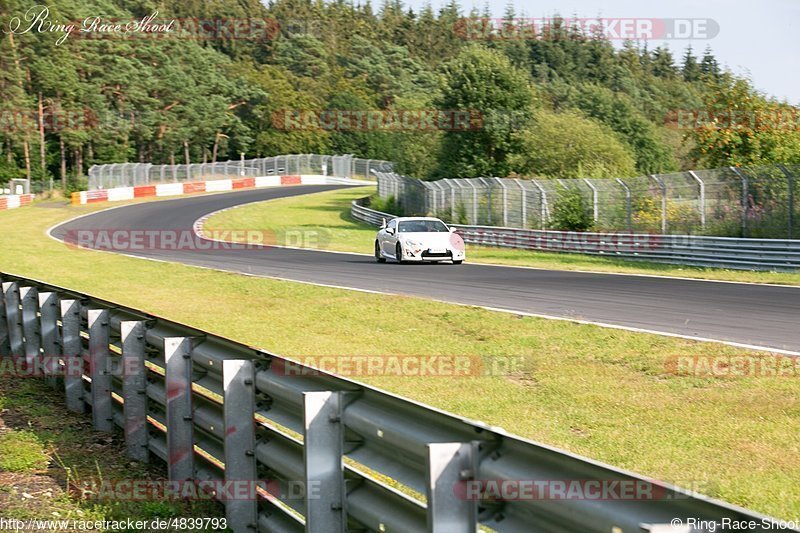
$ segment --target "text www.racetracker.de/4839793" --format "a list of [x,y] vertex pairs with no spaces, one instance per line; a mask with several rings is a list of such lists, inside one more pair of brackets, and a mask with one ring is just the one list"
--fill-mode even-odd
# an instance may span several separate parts
[[59,520],[24,520],[0,517],[0,531],[12,531],[16,532],[27,531],[104,531],[108,530],[149,531],[180,530],[194,531],[199,530],[225,530],[227,526],[226,518],[200,518],[182,517],[141,520],[134,519],[116,520],[77,520],[73,519]]

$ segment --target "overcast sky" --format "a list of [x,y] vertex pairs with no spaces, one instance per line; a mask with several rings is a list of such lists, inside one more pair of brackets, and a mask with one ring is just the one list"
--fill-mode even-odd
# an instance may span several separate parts
[[[709,19],[709,29],[718,24],[718,34],[710,38],[693,39],[653,40],[651,45],[668,44],[678,60],[690,43],[698,55],[710,44],[720,63],[737,73],[750,76],[758,90],[800,106],[800,0],[678,0],[643,2],[639,0],[601,0],[530,1],[512,0],[517,13],[524,11],[527,18],[551,17],[557,13],[565,17],[595,17],[629,19]],[[493,17],[501,17],[510,0],[487,0]],[[487,3],[483,0],[459,0],[466,12],[474,6],[482,10]],[[416,9],[425,4],[427,0],[405,0]],[[433,6],[437,10],[447,0],[431,0]]]

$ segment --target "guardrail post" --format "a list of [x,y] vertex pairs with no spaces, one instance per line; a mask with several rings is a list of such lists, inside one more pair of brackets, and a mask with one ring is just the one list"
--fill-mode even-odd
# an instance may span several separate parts
[[340,393],[330,392],[305,392],[304,397],[304,454],[306,502],[306,531],[310,533],[340,533],[346,531],[345,495],[343,473],[343,450],[344,430],[342,422],[342,399]]
[[9,342],[11,355],[20,357],[24,354],[23,333],[20,312],[20,294],[18,282],[4,282],[2,285],[4,296]]
[[92,414],[93,428],[98,431],[111,432],[114,427],[111,391],[112,379],[109,364],[109,311],[105,309],[88,309],[89,357],[91,384]]
[[475,533],[477,529],[477,500],[471,498],[467,491],[458,490],[459,486],[475,476],[474,459],[474,447],[472,443],[433,443],[426,446],[428,450],[426,488],[427,496],[427,520],[429,533]]
[[38,301],[40,312],[40,322],[41,342],[43,354],[43,367],[46,382],[54,388],[57,386],[58,364],[58,358],[61,354],[61,348],[59,340],[57,322],[59,317],[58,302],[58,295],[54,292],[40,292],[38,296]]
[[257,530],[258,502],[255,487],[257,476],[255,449],[255,373],[253,361],[244,360],[224,360],[222,366],[223,382],[225,435],[224,444],[225,483],[239,483],[246,481],[252,484],[248,491],[248,497],[244,499],[232,499],[225,502],[228,527],[235,531]]
[[81,305],[78,300],[62,299],[60,303],[60,312],[62,324],[61,334],[62,351],[64,359],[64,377],[65,399],[68,410],[80,413],[84,413],[85,405],[83,398],[83,385],[82,376],[83,372],[82,343],[80,334],[81,328]]
[[6,309],[4,292],[0,285],[0,357],[6,357],[11,355],[11,349],[9,337],[9,326],[6,313]]
[[121,334],[122,352],[124,415],[124,433],[128,457],[144,463],[149,461],[147,414],[145,352],[145,323],[141,321],[121,321],[120,326]]
[[38,289],[35,287],[20,287],[20,296],[22,311],[22,322],[24,341],[24,349],[26,364],[29,370],[33,370],[38,365],[39,361],[41,342],[41,337],[39,320],[37,315],[38,311]]
[[194,439],[193,424],[191,339],[183,337],[164,338],[164,351],[166,362],[166,412],[167,434],[168,473],[170,481],[184,481],[194,478]]

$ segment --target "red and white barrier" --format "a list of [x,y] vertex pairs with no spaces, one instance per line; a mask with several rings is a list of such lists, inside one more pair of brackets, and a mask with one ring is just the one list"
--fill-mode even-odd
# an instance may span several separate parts
[[78,192],[72,194],[72,204],[77,205],[100,202],[130,200],[146,197],[162,197],[207,192],[218,192],[254,188],[293,185],[310,185],[347,182],[360,183],[356,181],[317,175],[283,175],[281,176],[267,176],[238,178],[207,181],[145,185],[133,187],[123,187],[110,189]]
[[16,195],[4,196],[0,197],[0,210],[13,209],[30,204],[34,197],[34,194],[24,194],[22,195]]

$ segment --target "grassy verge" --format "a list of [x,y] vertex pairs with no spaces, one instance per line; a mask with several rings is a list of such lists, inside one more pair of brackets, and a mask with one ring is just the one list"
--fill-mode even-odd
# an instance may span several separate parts
[[[374,189],[368,187],[360,188],[327,192],[248,205],[220,213],[210,218],[205,225],[206,229],[266,229],[274,232],[279,244],[297,244],[297,238],[303,235],[315,235],[314,239],[300,240],[299,245],[339,251],[371,253],[376,228],[352,219],[349,215],[351,201],[372,193]],[[654,263],[634,262],[587,255],[519,250],[468,245],[468,261],[472,262],[534,267],[547,269],[646,274],[746,282],[800,285],[800,273],[756,272],[719,269],[684,267]],[[287,234],[286,229],[298,230]]]
[[[800,432],[796,430],[800,413],[800,381],[795,378],[710,379],[679,377],[668,372],[667,363],[672,356],[719,356],[743,352],[726,346],[499,313],[406,297],[369,294],[238,275],[69,248],[44,236],[45,228],[76,215],[98,209],[95,205],[60,209],[31,208],[0,212],[0,269],[45,280],[177,320],[289,356],[320,355],[467,355],[491,360],[502,355],[524,357],[526,371],[506,376],[431,378],[365,377],[362,381],[452,412],[505,428],[515,433],[660,479],[690,485],[714,497],[789,519],[800,515]],[[325,209],[341,218],[340,199],[332,199]],[[331,231],[351,231],[351,223],[342,218],[342,227]],[[377,320],[390,312],[394,320]],[[61,414],[63,405],[53,407]]]
[[178,516],[193,517],[211,517],[224,515],[220,506],[207,501],[172,501],[96,498],[85,490],[96,486],[103,480],[163,480],[167,476],[164,469],[125,460],[124,440],[121,436],[94,432],[87,416],[64,412],[61,395],[40,381],[31,379],[15,380],[3,375],[0,379],[0,517],[21,520],[47,520],[120,521],[129,518],[148,520]]

